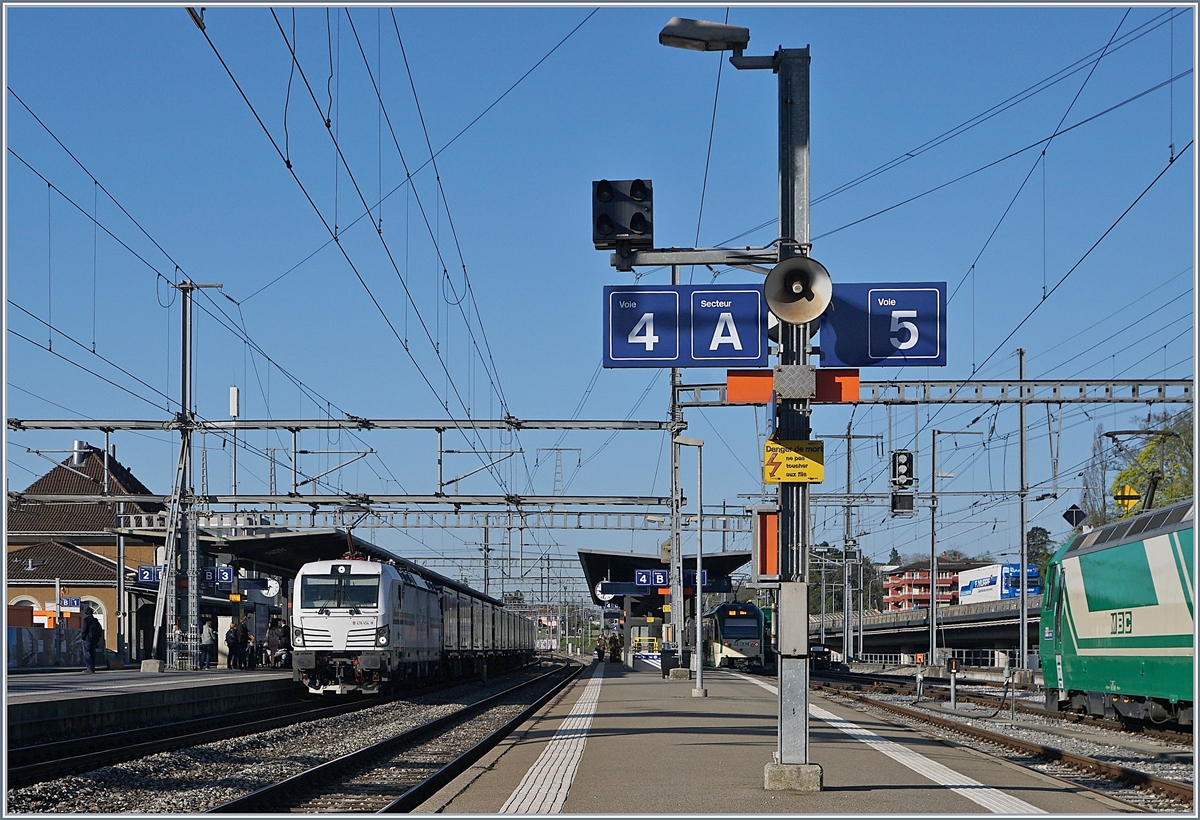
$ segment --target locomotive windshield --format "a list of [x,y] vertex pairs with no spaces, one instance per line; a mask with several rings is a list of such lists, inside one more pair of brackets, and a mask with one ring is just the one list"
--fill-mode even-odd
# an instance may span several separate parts
[[727,639],[751,639],[760,638],[757,618],[727,617],[724,622],[723,637]]
[[301,583],[301,607],[306,609],[317,608],[352,608],[375,607],[378,603],[379,576],[303,576]]

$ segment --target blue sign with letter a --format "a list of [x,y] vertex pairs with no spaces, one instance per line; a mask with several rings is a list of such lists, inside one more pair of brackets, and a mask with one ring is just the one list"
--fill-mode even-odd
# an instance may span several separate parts
[[946,366],[946,284],[942,282],[872,284],[854,283],[834,284],[831,304],[821,317],[820,336],[821,365],[827,367],[900,367],[913,365]]
[[605,367],[764,367],[767,363],[767,313],[761,285],[743,285],[724,287],[694,286],[610,286],[604,288],[604,340],[603,363]]

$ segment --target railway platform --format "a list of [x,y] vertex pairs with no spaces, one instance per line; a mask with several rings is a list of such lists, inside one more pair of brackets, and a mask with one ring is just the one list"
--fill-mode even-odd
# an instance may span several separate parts
[[616,663],[591,664],[562,695],[417,810],[424,813],[731,814],[755,813],[840,814],[1093,814],[1129,811],[1128,805],[893,723],[814,693],[810,702],[810,760],[823,768],[823,789],[815,793],[764,790],[764,768],[775,752],[777,698],[774,679],[727,671],[705,671],[706,698],[692,697],[695,681],[664,680],[658,669],[638,659],[633,669]]
[[36,743],[53,736],[123,729],[219,714],[223,712],[276,704],[296,696],[297,688],[290,669],[231,670],[214,668],[206,670],[148,673],[133,669],[71,673],[8,675],[6,683],[7,715],[7,741],[11,746]]

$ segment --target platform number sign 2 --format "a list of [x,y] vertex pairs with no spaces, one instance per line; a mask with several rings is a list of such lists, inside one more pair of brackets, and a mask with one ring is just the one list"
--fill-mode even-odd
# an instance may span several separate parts
[[761,367],[767,365],[766,309],[760,284],[717,288],[710,286],[613,286],[604,288],[604,367]]

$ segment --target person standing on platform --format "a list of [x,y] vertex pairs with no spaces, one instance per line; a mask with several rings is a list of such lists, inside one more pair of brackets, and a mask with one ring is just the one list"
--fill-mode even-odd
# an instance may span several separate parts
[[85,611],[85,615],[82,622],[82,647],[87,673],[95,673],[96,657],[97,653],[104,645],[104,631],[98,620],[94,616],[93,611],[89,606]]
[[249,633],[247,621],[247,617],[243,615],[237,627],[237,641],[238,661],[237,668],[242,669],[247,669],[247,649],[249,642]]
[[267,633],[267,655],[265,659],[265,664],[274,667],[276,664],[276,656],[280,647],[280,630],[278,622],[273,622]]
[[204,622],[201,639],[201,668],[206,669],[212,666],[216,657],[216,642],[215,623],[211,619]]
[[610,635],[608,643],[610,661],[618,661],[621,655],[622,643],[620,636],[615,630]]
[[595,649],[596,656],[599,662],[603,662],[606,650],[606,645],[605,640],[602,635],[597,638]]
[[227,648],[227,660],[226,669],[237,669],[238,641],[237,620],[231,620],[229,629],[227,631],[224,638]]

